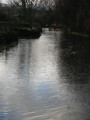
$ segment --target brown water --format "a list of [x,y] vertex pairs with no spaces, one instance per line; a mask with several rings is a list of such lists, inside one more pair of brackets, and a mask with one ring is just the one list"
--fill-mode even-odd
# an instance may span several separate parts
[[[0,53],[0,120],[90,120],[90,72],[90,68],[89,51],[88,53],[89,47],[86,45],[90,45],[90,44],[87,39],[87,41],[81,39],[74,36],[69,37],[61,32],[57,31],[51,31],[45,30],[42,34],[40,38],[35,40],[19,40],[19,41],[18,45],[14,47],[4,51]],[[84,43],[88,42],[87,44]]]

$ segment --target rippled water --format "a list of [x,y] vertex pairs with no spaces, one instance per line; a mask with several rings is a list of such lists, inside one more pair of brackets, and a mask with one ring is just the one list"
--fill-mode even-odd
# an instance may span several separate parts
[[90,43],[88,40],[73,36],[65,35],[61,32],[57,31],[49,31],[47,30],[42,33],[42,35],[39,39],[33,40],[19,40],[19,41],[18,45],[14,47],[4,51],[0,53],[0,120],[90,120],[90,74],[89,48]]

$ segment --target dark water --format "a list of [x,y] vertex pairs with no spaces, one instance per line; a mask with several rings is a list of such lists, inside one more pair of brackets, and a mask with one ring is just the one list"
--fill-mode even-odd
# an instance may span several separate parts
[[57,31],[50,31],[46,30],[39,39],[33,40],[19,40],[18,45],[14,47],[4,51],[0,53],[0,120],[90,120],[90,47],[90,43],[89,39],[85,38],[81,38],[77,36],[66,35],[61,32]]

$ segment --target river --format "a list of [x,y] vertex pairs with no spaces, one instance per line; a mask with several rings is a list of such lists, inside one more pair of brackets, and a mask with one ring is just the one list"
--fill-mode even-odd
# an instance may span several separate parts
[[39,39],[35,39],[27,40],[23,39],[19,40],[18,45],[2,51],[0,54],[0,120],[90,120],[90,58],[90,54],[89,50],[90,42],[86,39],[80,38],[73,35],[66,35],[60,31],[49,31],[46,29],[42,34]]

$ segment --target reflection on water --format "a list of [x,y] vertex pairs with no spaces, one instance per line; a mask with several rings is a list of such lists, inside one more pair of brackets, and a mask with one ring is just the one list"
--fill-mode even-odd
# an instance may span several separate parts
[[[62,60],[62,66],[63,66],[62,68],[63,76],[66,77],[66,81],[67,79],[69,83],[86,84],[90,83],[90,59],[89,61],[90,57],[90,38],[85,38],[77,36],[67,35],[69,36],[64,36],[64,37],[61,42],[60,44],[61,48],[60,46],[60,51],[62,51],[60,55]],[[68,80],[67,78],[68,75]]]
[[0,55],[0,120],[56,120],[89,120],[90,118],[89,110],[90,108],[90,100],[89,93],[90,95],[89,78],[89,71],[90,67],[89,58],[89,41],[85,39],[69,35],[65,35],[61,32],[51,31],[45,31],[39,39],[35,40],[19,40],[19,44],[16,46],[8,50],[3,51]]

